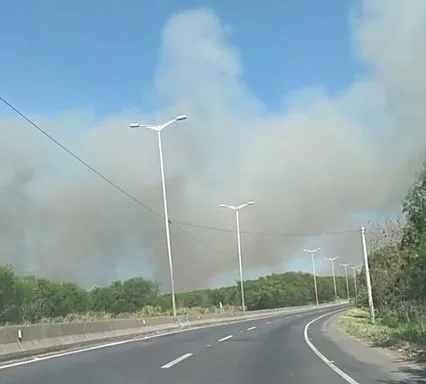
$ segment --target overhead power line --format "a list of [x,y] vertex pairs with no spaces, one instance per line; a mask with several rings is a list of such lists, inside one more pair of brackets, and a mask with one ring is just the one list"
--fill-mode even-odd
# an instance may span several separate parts
[[[313,237],[327,235],[339,235],[355,233],[359,233],[358,229],[354,230],[336,231],[327,232],[311,233],[289,233],[279,232],[257,231],[244,231],[242,230],[239,232],[249,235],[267,236],[276,237]],[[235,232],[235,229],[217,227],[198,224],[186,222],[178,221],[173,222],[179,224],[185,227],[185,226],[202,229],[220,232],[233,233]]]
[[139,200],[110,179],[97,170],[87,162],[73,152],[47,132],[31,119],[1,96],[0,95],[0,100],[11,109],[27,122],[33,127],[45,136],[59,147],[68,154],[100,178],[117,190],[127,197],[132,200],[139,205],[143,207],[153,214],[162,218],[164,218],[164,216],[156,211],[152,208]]
[[[46,131],[24,113],[4,98],[5,97],[0,96],[0,101],[1,101],[40,133],[42,134],[55,144],[61,149],[105,182],[125,196],[157,217],[164,219],[164,215],[151,207],[137,198],[103,174],[90,164],[72,151]],[[358,230],[346,230],[348,231],[315,233],[285,233],[263,232],[241,231],[241,233],[249,235],[287,237],[306,237],[328,235],[335,235],[359,232]],[[235,232],[235,229],[217,227],[182,221],[176,220],[169,220],[170,223],[181,230],[195,236],[197,235],[183,227],[189,227],[213,231],[231,233]],[[207,243],[197,238],[196,241],[209,247]]]

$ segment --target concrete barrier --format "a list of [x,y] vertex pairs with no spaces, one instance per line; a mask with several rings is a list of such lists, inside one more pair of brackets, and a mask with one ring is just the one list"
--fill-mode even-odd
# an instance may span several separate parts
[[[19,325],[0,327],[0,361],[9,360],[53,352],[55,351],[103,342],[108,342],[168,331],[217,323],[224,323],[246,319],[277,315],[287,312],[298,312],[318,308],[317,306],[305,306],[245,312],[179,316],[175,319],[169,316],[157,317],[150,317],[143,319],[130,319],[97,321],[82,323],[66,323],[35,325]],[[319,307],[323,308],[340,305],[344,302],[324,304]]]

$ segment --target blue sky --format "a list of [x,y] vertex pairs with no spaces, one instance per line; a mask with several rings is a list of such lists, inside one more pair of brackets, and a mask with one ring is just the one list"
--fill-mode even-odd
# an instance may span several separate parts
[[350,15],[357,3],[353,0],[315,0],[291,1],[269,0],[266,4],[256,1],[240,3],[227,1],[161,0],[154,2],[131,0],[103,0],[60,2],[45,0],[6,0],[1,3],[0,44],[1,48],[0,79],[3,95],[28,112],[48,114],[71,109],[90,109],[99,117],[134,107],[150,110],[155,107],[155,98],[149,97],[154,75],[156,71],[161,30],[171,14],[190,8],[203,6],[212,8],[223,22],[232,27],[232,43],[239,48],[244,67],[244,79],[248,86],[272,110],[280,106],[286,93],[304,87],[323,85],[332,93],[340,90],[362,71],[362,65],[354,59],[350,36]]
[[[359,2],[355,0],[321,0],[249,2],[174,0],[160,0],[153,2],[130,0],[102,0],[58,2],[47,0],[4,0],[0,6],[0,44],[1,48],[0,73],[1,95],[26,112],[48,117],[67,111],[89,111],[90,117],[102,119],[126,110],[137,109],[149,112],[159,107],[160,102],[153,92],[155,75],[158,67],[161,33],[169,17],[181,11],[199,7],[210,7],[224,24],[232,26],[231,44],[238,49],[244,66],[243,81],[271,112],[282,108],[286,95],[303,88],[323,87],[331,94],[339,93],[365,72],[365,66],[355,57],[351,35],[351,17]],[[297,262],[292,261],[283,267],[310,269],[310,260]],[[132,267],[122,264],[122,275],[127,274]],[[1,106],[0,114],[11,113]],[[259,274],[257,270],[248,271],[248,275]]]

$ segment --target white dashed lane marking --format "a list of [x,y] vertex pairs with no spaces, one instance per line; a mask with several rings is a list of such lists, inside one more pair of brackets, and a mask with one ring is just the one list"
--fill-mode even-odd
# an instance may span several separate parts
[[234,336],[233,335],[229,335],[227,336],[226,336],[222,338],[219,339],[218,342],[222,342],[230,339]]
[[161,366],[161,368],[165,369],[170,368],[188,358],[194,355],[192,354],[194,353],[187,353],[173,360],[168,363]]

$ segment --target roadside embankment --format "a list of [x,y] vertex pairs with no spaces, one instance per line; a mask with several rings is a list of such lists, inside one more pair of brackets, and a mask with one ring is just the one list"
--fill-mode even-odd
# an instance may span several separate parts
[[391,349],[399,352],[408,357],[420,360],[426,359],[426,324],[422,324],[418,322],[394,323],[390,325],[388,320],[378,317],[374,325],[369,322],[368,310],[356,308],[349,310],[341,315],[339,321],[340,327],[347,333],[359,339],[361,339],[369,343],[373,346]]

